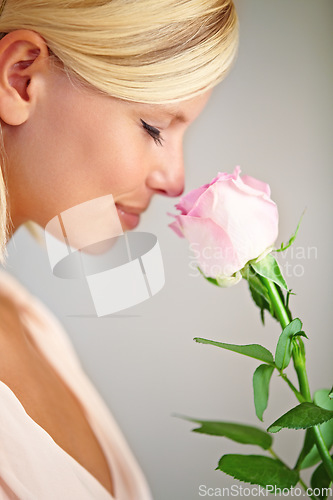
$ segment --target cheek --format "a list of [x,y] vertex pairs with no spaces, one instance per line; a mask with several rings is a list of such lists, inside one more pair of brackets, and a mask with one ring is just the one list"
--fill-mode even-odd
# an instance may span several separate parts
[[107,97],[79,93],[71,87],[67,93],[61,92],[66,95],[66,100],[61,102],[61,108],[54,106],[55,119],[58,135],[56,148],[61,150],[63,160],[56,168],[68,187],[74,186],[81,191],[82,195],[92,197],[110,193],[116,195],[136,188],[145,178],[145,154],[141,131],[129,117],[122,104]]
[[97,172],[99,176],[99,184],[105,184],[114,195],[133,190],[140,186],[145,180],[145,163],[144,156],[134,144],[131,144],[126,147],[122,145],[121,141],[117,142],[116,138],[109,142],[102,156],[96,158]]
[[111,193],[115,197],[128,193],[142,191],[146,177],[146,170],[151,162],[149,150],[140,130],[133,122],[129,122],[123,112],[109,106],[103,99],[91,100],[85,96],[71,95],[70,91],[62,93],[62,100],[47,100],[44,107],[39,107],[39,114],[29,132],[29,149],[26,153],[30,160],[27,180],[30,184],[29,199],[34,201],[34,205],[30,211],[33,214],[43,214],[44,223],[48,222],[53,216],[66,209],[91,199]]
[[54,191],[51,195],[56,202],[58,212],[62,211],[58,207],[70,207],[81,203],[87,200],[110,194],[116,199],[120,196],[129,193],[142,191],[146,178],[146,167],[148,160],[139,132],[135,138],[136,133],[130,135],[127,128],[115,130],[114,125],[95,121],[84,123],[77,127],[74,134],[67,134],[62,145],[60,155],[58,149],[57,161],[55,161],[47,185]]
[[145,146],[145,141],[142,141],[140,130],[136,130],[136,127],[128,127],[125,120],[122,124],[120,119],[116,128],[113,121],[109,124],[106,120],[103,125],[99,130],[95,129],[94,135],[89,136],[90,146],[89,151],[85,156],[85,171],[95,186],[112,194],[115,196],[138,189],[144,184],[146,176],[146,170],[149,160]]

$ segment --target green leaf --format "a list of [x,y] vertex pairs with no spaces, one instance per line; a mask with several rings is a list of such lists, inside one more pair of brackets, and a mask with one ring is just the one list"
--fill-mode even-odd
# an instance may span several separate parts
[[282,332],[278,340],[275,355],[275,364],[280,371],[287,367],[290,361],[292,353],[292,341],[293,336],[301,331],[302,323],[297,317],[287,325]]
[[253,377],[254,403],[257,417],[263,422],[263,414],[266,409],[268,404],[269,390],[269,386],[271,378],[274,368],[272,365],[262,364],[255,371]]
[[249,266],[246,272],[243,276],[246,280],[247,279],[251,295],[255,303],[259,307],[262,322],[264,325],[264,310],[269,310],[270,314],[274,314],[274,309],[270,298],[267,290],[256,273],[254,273]]
[[211,435],[225,437],[239,443],[257,445],[264,449],[269,449],[272,444],[272,437],[267,432],[262,430],[257,427],[234,423],[217,421],[201,420],[180,416],[184,419],[201,425],[202,426],[192,430],[195,432]]
[[269,310],[269,304],[265,301],[261,295],[257,293],[255,289],[249,284],[249,289],[253,300],[260,310],[260,317],[263,325],[265,324],[265,320],[264,313],[265,309]]
[[262,324],[265,325],[265,323],[264,310],[269,308],[267,307],[269,307],[267,302],[263,299],[261,295],[259,295],[253,287],[249,284],[249,289],[253,300],[260,310],[260,316]]
[[[300,462],[300,469],[304,469],[312,466],[318,463],[321,459],[316,446],[313,437],[312,440],[311,447],[303,458]],[[314,392],[314,403],[324,409],[329,410],[333,410],[333,400],[330,399],[329,396],[330,391],[326,389],[322,389]],[[325,443],[329,451],[333,444],[333,419],[319,426]]]
[[329,392],[328,397],[331,399],[333,399],[333,386]]
[[251,267],[250,265],[246,265],[241,272],[242,273],[242,277],[248,281],[250,288],[253,288],[256,293],[262,297],[267,303],[271,302],[268,292],[266,288],[257,274]]
[[326,389],[319,389],[321,390],[317,390],[314,394],[314,403],[323,408],[333,411],[333,401],[330,396],[330,391]]
[[269,253],[266,257],[258,262],[251,262],[252,267],[256,273],[272,281],[282,288],[288,291],[288,288],[281,271],[277,262],[275,258]]
[[[251,265],[246,265],[242,271],[242,277],[248,281],[249,287],[250,292],[253,300],[260,310],[260,314],[262,323],[264,324],[264,311],[267,310],[271,315],[273,317],[279,321],[273,306],[272,301],[269,295],[266,287],[263,283],[259,275],[252,269]],[[277,290],[284,305],[288,315],[291,319],[291,314],[288,305],[290,291],[287,292],[287,298],[285,299],[284,295],[280,287],[278,285]]]
[[325,500],[330,492],[330,488],[331,481],[329,476],[322,462],[316,469],[313,474],[311,478],[311,488],[317,492],[319,491],[321,493],[316,495],[320,500]]
[[217,286],[219,286],[219,285],[218,281],[214,278],[210,277],[207,277],[203,272],[199,266],[197,266],[197,268],[203,277],[209,282]]
[[226,288],[236,284],[240,281],[242,277],[240,271],[235,272],[233,275],[229,276],[218,276],[217,278],[213,278],[205,275],[204,273],[198,265],[197,268],[204,278],[209,282],[217,286],[222,288]]
[[257,455],[247,455],[229,454],[223,456],[220,460],[217,469],[241,481],[252,484],[257,484],[266,487],[273,487],[274,492],[274,486],[282,489],[289,488],[296,485],[299,479],[298,471],[289,469],[279,461],[268,457]]
[[290,247],[292,245],[296,238],[298,233],[303,216],[305,211],[304,210],[301,216],[296,229],[294,233],[291,237],[286,245],[285,246],[282,242],[280,248],[275,250],[276,252],[280,252],[284,251]]
[[[298,470],[302,468],[301,465],[306,456],[307,456],[313,447],[315,443],[314,436],[312,430],[312,428],[308,428],[305,433],[305,435],[302,449],[298,457],[295,467],[295,469],[299,469]],[[318,461],[320,460],[319,458]]]
[[228,350],[245,355],[258,360],[268,363],[274,363],[273,356],[271,352],[262,346],[258,344],[242,345],[238,345],[218,342],[206,339],[200,338],[194,338],[194,340],[199,343],[212,345]]
[[282,428],[297,429],[303,429],[312,427],[323,423],[332,419],[333,417],[333,411],[327,410],[309,402],[304,402],[290,410],[273,423],[267,430],[273,433],[280,431]]

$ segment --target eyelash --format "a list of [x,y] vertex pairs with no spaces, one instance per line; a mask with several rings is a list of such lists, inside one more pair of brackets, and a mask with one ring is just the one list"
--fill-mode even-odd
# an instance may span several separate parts
[[157,145],[163,146],[162,141],[164,140],[162,136],[161,135],[160,130],[148,124],[144,121],[141,118],[140,120],[141,122],[143,127],[152,138]]

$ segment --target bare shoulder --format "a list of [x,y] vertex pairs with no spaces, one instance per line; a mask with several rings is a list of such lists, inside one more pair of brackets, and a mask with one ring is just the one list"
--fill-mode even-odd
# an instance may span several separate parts
[[112,495],[113,489],[112,481],[108,464],[102,449],[88,421],[84,410],[79,401],[47,361],[35,347],[20,313],[20,304],[0,289],[0,381],[4,382],[12,391],[21,403],[28,415],[53,438],[55,442],[93,475]]
[[10,387],[17,395],[21,394],[22,388],[26,386],[33,363],[33,359],[30,355],[30,350],[27,337],[25,334],[25,327],[22,321],[20,311],[20,307],[12,297],[0,288],[0,380]]
[[22,324],[20,318],[20,314],[18,306],[13,299],[0,288],[0,334],[7,336],[12,330],[14,333],[22,328]]

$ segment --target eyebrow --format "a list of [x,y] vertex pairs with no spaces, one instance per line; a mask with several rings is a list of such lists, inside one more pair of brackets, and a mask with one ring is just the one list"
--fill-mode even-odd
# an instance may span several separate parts
[[155,111],[161,112],[166,115],[170,116],[180,123],[184,123],[188,122],[188,120],[186,116],[183,112],[178,110],[176,105],[168,104],[160,105],[162,104],[150,104],[149,106],[152,111],[157,112]]

